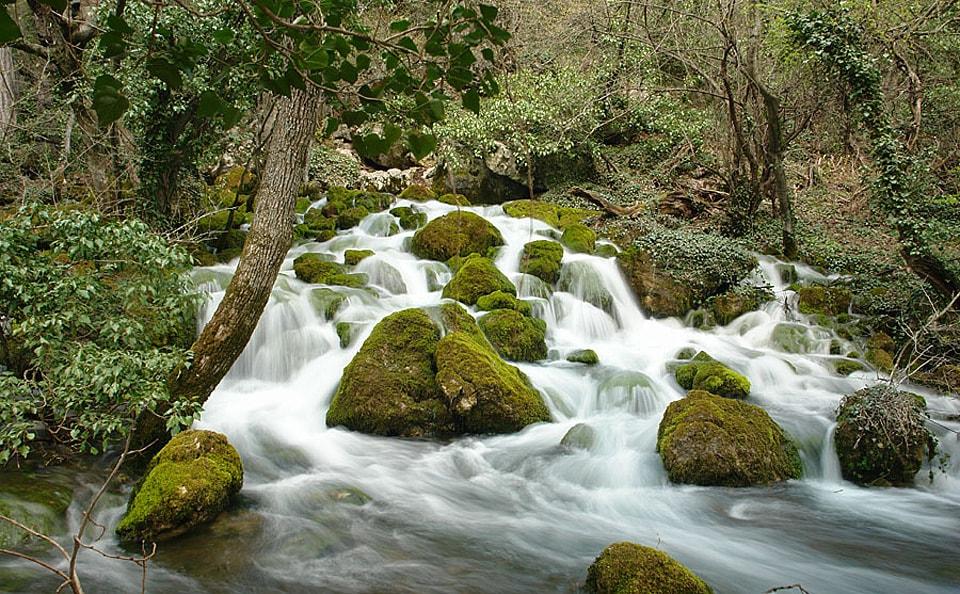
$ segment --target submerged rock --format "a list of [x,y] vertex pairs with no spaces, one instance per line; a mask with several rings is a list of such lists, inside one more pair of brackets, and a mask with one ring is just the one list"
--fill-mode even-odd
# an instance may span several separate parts
[[133,494],[125,514],[118,524],[116,530],[118,537],[127,542],[164,540],[182,534],[194,527],[213,520],[225,509],[234,495],[241,489],[243,482],[243,466],[239,455],[222,434],[200,430],[187,430],[174,437],[149,463],[145,477]]
[[418,309],[403,310],[386,317],[375,328],[345,370],[327,416],[327,424],[379,435],[415,437],[438,437],[470,433],[500,433],[516,431],[531,423],[550,420],[550,415],[540,395],[519,370],[503,361],[494,351],[471,316],[460,305],[445,303],[439,309],[438,321],[447,333],[441,340],[441,330],[425,311]]
[[500,355],[507,360],[532,362],[546,358],[548,352],[545,340],[546,324],[542,319],[528,317],[512,309],[499,309],[483,316],[479,319],[478,324],[486,337]]
[[575,450],[589,450],[595,445],[597,438],[597,431],[592,427],[584,423],[577,423],[565,434],[561,440],[560,445],[563,449],[570,451]]
[[623,542],[609,545],[589,568],[586,583],[586,591],[596,594],[711,594],[712,590],[705,582],[681,564],[663,552],[653,548],[627,542]]
[[499,271],[491,260],[477,256],[472,256],[463,261],[452,279],[443,289],[442,296],[470,305],[475,305],[480,297],[499,291],[515,295],[516,289],[509,279]]
[[310,292],[309,297],[310,302],[316,311],[323,316],[325,320],[332,320],[346,300],[346,296],[332,289],[323,287],[314,289]]
[[533,275],[550,284],[554,284],[559,279],[563,254],[563,247],[558,243],[547,240],[539,240],[524,245],[519,268],[520,272]]
[[568,292],[613,316],[615,315],[613,298],[604,284],[601,276],[593,267],[590,262],[582,261],[567,262],[563,267],[556,287],[560,291]]
[[835,434],[835,448],[840,461],[841,472],[845,479],[861,484],[880,485],[906,485],[912,483],[925,458],[934,456],[935,440],[926,427],[926,404],[923,397],[882,385],[863,389],[843,398],[837,410],[837,424]]
[[800,477],[802,468],[797,451],[793,443],[763,409],[753,405],[719,396],[695,389],[682,399],[669,404],[659,426],[657,448],[671,481],[678,483],[739,487],[770,483]]
[[[0,471],[0,514],[7,516],[43,534],[55,537],[60,535],[66,528],[66,514],[73,498],[74,484],[69,474],[60,472],[56,469],[52,472],[37,472],[20,469]],[[4,521],[0,521],[0,548],[16,548],[29,546],[35,539],[19,528]]]
[[675,371],[675,377],[677,381],[685,390],[704,390],[723,397],[743,399],[749,397],[750,383],[747,378],[717,361],[705,352],[701,351],[687,363],[679,365]]
[[596,352],[591,349],[581,349],[573,352],[566,357],[566,361],[588,365],[597,365],[599,362],[599,358]]
[[491,248],[503,245],[504,241],[499,231],[490,223],[472,212],[456,211],[433,220],[415,234],[412,243],[412,252],[420,258],[446,261],[455,256],[466,256],[470,254],[486,255]]

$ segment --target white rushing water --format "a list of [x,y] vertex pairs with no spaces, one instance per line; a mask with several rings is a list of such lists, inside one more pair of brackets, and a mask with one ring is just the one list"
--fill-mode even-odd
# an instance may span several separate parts
[[[399,309],[436,305],[450,272],[437,263],[417,259],[407,251],[413,231],[385,237],[391,215],[378,213],[327,243],[301,245],[290,252],[269,305],[246,351],[208,402],[198,427],[224,432],[240,452],[245,466],[244,505],[206,530],[163,547],[150,572],[150,592],[575,592],[593,558],[609,543],[625,540],[656,546],[683,562],[720,592],[763,592],[775,586],[800,583],[810,592],[959,592],[960,580],[960,448],[955,435],[935,426],[946,450],[955,456],[949,471],[928,481],[924,470],[913,489],[865,489],[841,480],[831,441],[835,408],[843,395],[878,381],[873,371],[839,377],[830,367],[830,334],[784,306],[792,300],[774,260],[764,257],[756,280],[773,285],[778,299],[724,327],[699,332],[674,320],[652,320],[642,315],[614,260],[566,252],[564,263],[576,277],[572,293],[546,294],[539,280],[517,272],[523,244],[556,232],[537,220],[507,218],[499,207],[468,208],[493,222],[507,241],[496,262],[548,325],[549,360],[519,365],[545,397],[555,422],[532,426],[517,434],[435,442],[376,437],[325,426],[325,416],[343,370],[378,320]],[[671,485],[654,448],[658,424],[667,404],[685,395],[667,368],[676,353],[685,346],[704,350],[748,377],[753,384],[750,401],[763,407],[799,443],[805,478],[772,487],[738,489]],[[357,248],[377,252],[358,266],[377,286],[378,298],[367,291],[336,289],[350,296],[333,321],[323,319],[309,302],[310,286],[294,278],[292,260],[305,251],[328,253],[342,263],[344,250]],[[199,271],[212,294],[203,315],[211,316],[234,267],[227,264]],[[105,592],[128,587],[135,569],[99,562],[104,569],[94,578]],[[593,428],[597,437],[590,449],[562,449],[563,434],[580,422]],[[566,354],[582,348],[595,349],[602,363],[592,368],[564,361]],[[785,353],[773,332],[784,323],[807,352]],[[347,349],[340,348],[334,322],[355,322],[361,330]],[[931,411],[960,415],[957,400],[926,394]],[[434,202],[417,206],[433,219],[456,208]],[[601,287],[613,297],[608,312],[590,303]],[[815,278],[818,273],[799,265],[800,277]],[[114,523],[123,506],[119,502],[112,511]],[[957,431],[960,423],[944,421],[943,425]]]

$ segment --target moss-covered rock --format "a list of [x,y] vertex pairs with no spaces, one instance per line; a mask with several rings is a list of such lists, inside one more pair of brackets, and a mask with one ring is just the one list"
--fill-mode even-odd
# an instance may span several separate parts
[[353,430],[377,435],[419,437],[450,434],[454,432],[454,420],[449,413],[435,379],[436,371],[434,359],[440,335],[439,329],[425,312],[419,309],[408,309],[389,315],[377,324],[354,358],[346,367],[326,418],[328,426],[343,426]]
[[671,481],[681,483],[738,487],[770,483],[799,477],[802,469],[798,454],[793,443],[763,409],[753,405],[712,394],[702,390],[693,390],[684,398],[669,405],[659,426],[657,448]]
[[886,384],[860,390],[843,398],[837,410],[837,423],[834,442],[843,478],[860,484],[879,485],[911,485],[926,456],[932,457],[936,443],[926,427],[926,404],[923,398],[912,393],[896,390]]
[[297,198],[295,205],[295,212],[298,214],[305,214],[310,208],[312,204],[312,200],[310,198],[303,196]]
[[412,207],[404,206],[394,208],[390,210],[390,214],[397,218],[402,229],[407,230],[417,229],[425,224],[427,220],[427,214],[417,210]]
[[613,298],[609,291],[604,284],[602,277],[593,267],[589,261],[574,261],[563,265],[557,285],[558,290],[570,293],[586,302],[591,304],[613,316],[615,315]]
[[894,358],[892,354],[882,349],[868,349],[864,358],[879,371],[888,372],[892,371],[895,364]]
[[865,366],[860,362],[854,359],[840,359],[833,362],[833,367],[836,372],[841,375],[848,376],[856,372],[865,370]]
[[595,215],[597,211],[559,206],[551,203],[526,199],[507,202],[502,205],[504,212],[509,216],[516,218],[534,218],[560,230],[569,225],[580,223],[586,218]]
[[420,202],[428,201],[437,199],[437,194],[430,188],[421,184],[412,184],[402,191],[399,197],[403,199]]
[[708,353],[702,351],[687,362],[676,367],[675,374],[676,380],[684,388],[688,390],[704,390],[722,397],[743,399],[748,397],[750,392],[750,383],[747,378],[712,358]]
[[773,293],[768,288],[741,286],[730,290],[720,295],[708,299],[709,309],[717,323],[724,326],[741,316],[747,313],[758,310],[763,304],[773,299]]
[[149,463],[146,475],[132,496],[125,514],[117,525],[116,532],[121,540],[129,542],[162,540],[182,534],[196,526],[213,520],[229,503],[232,497],[241,489],[243,482],[243,469],[240,456],[223,435],[212,431],[188,430],[176,435]]
[[343,265],[327,260],[324,255],[313,253],[307,253],[299,256],[294,260],[294,272],[299,279],[309,283],[359,288],[364,286],[367,282],[366,276],[362,274],[346,274]]
[[597,431],[592,427],[584,423],[577,423],[564,435],[560,443],[560,447],[568,451],[579,450],[589,450],[594,446],[597,440]]
[[445,261],[456,256],[466,256],[472,254],[486,255],[491,248],[501,246],[504,242],[501,234],[494,226],[481,217],[471,212],[457,211],[438,218],[429,223],[414,235],[411,247],[414,254],[421,258]]
[[530,303],[519,299],[510,293],[502,291],[497,291],[478,298],[476,304],[477,309],[484,311],[491,311],[504,309],[517,311],[523,315],[528,316],[532,314],[532,307]]
[[[549,420],[549,414],[539,394],[520,371],[501,360],[484,337],[473,318],[459,305],[447,303],[440,306],[436,322],[421,309],[404,310],[388,316],[378,324],[346,369],[327,416],[327,423],[373,434],[415,437],[440,437],[468,433],[499,433],[516,431],[530,423]],[[448,334],[442,339],[438,322]]]
[[464,332],[454,332],[443,337],[438,344],[436,353],[437,373],[437,382],[451,406],[463,431],[470,433],[502,433],[515,432],[532,423],[550,421],[550,414],[540,395],[521,371],[501,360],[493,351]]
[[714,235],[678,230],[658,229],[636,239],[633,244],[619,254],[618,261],[645,312],[654,317],[681,317],[691,310],[704,304],[709,297],[721,294],[735,286],[757,266],[757,260],[731,240]]
[[309,293],[309,299],[315,310],[327,320],[332,320],[340,308],[346,301],[346,296],[331,289],[323,287],[314,289]]
[[590,366],[599,364],[599,358],[596,352],[591,349],[584,349],[575,351],[566,357],[567,362],[581,363]]
[[816,285],[800,286],[794,285],[790,287],[798,294],[798,308],[801,313],[808,314],[819,314],[834,316],[847,313],[852,300],[852,294],[849,289],[842,287]]
[[[22,469],[14,470],[0,470],[0,514],[7,516],[43,534],[56,537],[66,529],[66,514],[73,498],[74,485],[70,475],[64,472],[38,472]],[[0,548],[13,548],[28,547],[40,542],[16,526],[0,520]]]
[[452,193],[447,193],[442,195],[438,199],[439,202],[455,206],[470,206],[471,204],[468,198],[462,194]]
[[350,322],[338,322],[335,327],[338,337],[340,347],[345,349],[351,344],[358,325]]
[[491,260],[477,256],[473,256],[464,260],[449,283],[443,288],[442,297],[453,299],[469,305],[474,305],[480,297],[499,291],[515,295],[516,289],[506,276],[499,271]]
[[663,552],[653,548],[627,542],[623,542],[609,545],[588,569],[586,589],[593,594],[709,594],[713,591],[705,582],[681,564]]
[[358,264],[366,258],[374,256],[376,254],[371,250],[346,250],[344,253],[345,264],[351,266]]
[[550,284],[556,283],[559,278],[563,256],[563,247],[558,243],[547,240],[540,240],[525,244],[522,254],[519,268],[520,272],[536,276]]
[[588,227],[579,223],[575,223],[569,225],[564,228],[560,240],[563,245],[572,251],[580,253],[593,253],[596,247],[596,233]]
[[543,320],[525,316],[513,309],[499,309],[483,316],[479,319],[478,323],[484,334],[499,354],[507,360],[532,362],[547,358],[547,347],[545,342],[546,324]]
[[371,213],[365,208],[361,206],[348,208],[338,213],[336,220],[336,228],[341,230],[355,227],[366,217]]

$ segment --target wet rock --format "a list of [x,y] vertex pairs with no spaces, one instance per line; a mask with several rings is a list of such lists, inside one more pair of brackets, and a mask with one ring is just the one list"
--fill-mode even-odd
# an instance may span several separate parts
[[855,372],[864,371],[866,368],[862,363],[854,359],[841,359],[833,362],[832,364],[835,371],[841,375],[848,376]]
[[446,261],[455,256],[466,256],[472,254],[486,255],[491,248],[503,245],[503,239],[499,231],[485,219],[471,212],[457,211],[433,220],[415,234],[411,245],[413,253],[421,258]]
[[391,215],[397,218],[402,229],[407,230],[417,229],[427,223],[427,217],[426,213],[418,211],[412,207],[403,206],[394,208],[389,211]]
[[[66,529],[66,514],[73,497],[74,485],[67,474],[56,472],[17,470],[0,472],[0,514],[7,516],[43,534],[58,536]],[[13,548],[28,547],[41,543],[22,530],[4,521],[0,521],[0,548]]]
[[478,298],[476,304],[478,310],[485,311],[491,311],[503,309],[514,310],[525,316],[530,316],[532,313],[532,306],[527,302],[519,299],[510,293],[502,291],[497,291]]
[[798,294],[798,310],[804,314],[819,314],[834,316],[848,313],[852,299],[852,293],[846,287],[838,287],[818,285],[799,286],[794,284],[791,288]]
[[532,362],[547,358],[547,347],[545,342],[546,324],[542,319],[528,317],[512,309],[500,309],[487,314],[481,317],[478,322],[481,329],[489,341],[500,355],[507,360]]
[[932,436],[926,428],[926,403],[922,397],[883,384],[861,390],[845,397],[838,406],[835,446],[844,478],[860,484],[881,485],[907,485],[912,483],[925,458],[934,454],[935,444]]
[[345,264],[351,266],[359,264],[363,260],[376,254],[371,250],[345,250],[344,256]]
[[335,327],[339,340],[340,347],[345,349],[350,345],[354,337],[357,326],[356,324],[348,322],[338,322]]
[[701,351],[686,363],[678,366],[675,371],[675,377],[677,381],[685,390],[704,390],[716,395],[731,398],[745,399],[749,396],[750,388],[750,383],[747,378],[714,359],[705,352]]
[[744,314],[757,310],[765,303],[773,299],[773,294],[769,289],[756,287],[737,287],[720,295],[714,297],[709,300],[709,308],[715,319],[720,325],[725,326]]
[[567,356],[566,360],[570,362],[581,363],[587,365],[597,365],[599,362],[599,358],[596,352],[591,349],[584,349],[575,351]]
[[421,184],[412,184],[405,189],[400,195],[399,198],[419,202],[423,202],[437,199],[437,195],[433,190],[426,186]]
[[367,209],[361,206],[358,206],[345,209],[337,215],[336,222],[336,228],[339,230],[349,229],[357,226],[363,219],[367,217],[370,213]]
[[578,423],[571,428],[562,438],[560,444],[562,448],[568,451],[579,450],[589,450],[594,446],[597,440],[597,433],[594,428],[584,423]]
[[368,261],[360,266],[366,276],[368,283],[381,287],[390,293],[395,295],[407,293],[407,288],[401,272],[384,260],[377,259]]
[[547,240],[539,240],[524,245],[519,268],[520,272],[533,275],[550,284],[556,283],[559,279],[563,254],[563,247],[558,243]]
[[346,296],[332,289],[326,288],[316,288],[311,291],[309,295],[309,299],[315,310],[323,316],[325,320],[332,320],[346,300]]
[[714,395],[702,390],[693,390],[684,398],[669,405],[659,426],[657,448],[671,481],[678,483],[741,487],[799,478],[802,468],[795,446],[782,430],[763,409],[750,404]]
[[471,204],[470,200],[462,194],[451,193],[447,193],[440,196],[437,200],[442,203],[455,206],[470,206]]
[[127,542],[162,540],[177,536],[197,526],[212,521],[228,505],[232,497],[238,493],[243,483],[243,468],[239,455],[222,434],[199,430],[187,430],[174,437],[149,463],[146,475],[133,494],[125,514],[118,524],[116,530],[118,537]]
[[663,407],[662,400],[655,387],[653,380],[643,372],[629,371],[621,371],[603,381],[597,389],[597,408],[604,410],[624,411],[643,416],[648,416],[660,411]]
[[622,542],[608,546],[589,568],[586,583],[586,590],[593,594],[709,594],[713,591],[706,583],[681,564],[663,552],[653,548],[627,542]]
[[574,252],[592,254],[596,247],[596,233],[588,227],[582,224],[576,223],[564,227],[560,242],[566,247]]
[[551,203],[526,199],[507,202],[502,205],[506,215],[516,218],[531,218],[539,220],[557,229],[562,229],[566,226],[582,222],[585,218],[597,214],[590,210],[559,206]]
[[347,274],[343,265],[328,261],[323,255],[312,253],[308,253],[300,255],[294,261],[294,272],[299,279],[309,283],[360,288],[366,284],[367,278],[361,274]]
[[569,262],[563,266],[557,285],[558,290],[568,292],[613,316],[615,314],[613,298],[605,286],[602,278],[589,262],[581,261]]
[[516,295],[516,289],[506,276],[498,270],[491,260],[477,256],[472,256],[463,261],[450,282],[444,287],[442,295],[445,298],[453,299],[469,305],[476,304],[480,297],[499,291]]

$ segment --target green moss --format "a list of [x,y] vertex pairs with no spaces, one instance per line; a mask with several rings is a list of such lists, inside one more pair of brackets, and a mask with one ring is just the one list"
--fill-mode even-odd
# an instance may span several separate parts
[[348,189],[340,186],[332,186],[327,190],[328,203],[338,202],[346,204],[348,203],[352,203],[354,199],[362,193],[361,191]]
[[500,309],[482,316],[478,321],[479,327],[498,353],[507,360],[532,362],[547,358],[547,347],[545,341],[546,323],[540,319],[527,317],[512,309]]
[[317,232],[325,230],[332,230],[336,228],[336,218],[324,216],[320,209],[309,209],[304,215],[304,224],[311,230]]
[[309,295],[309,299],[315,310],[327,320],[332,320],[340,308],[346,301],[346,297],[334,290],[325,287],[313,289]]
[[669,405],[659,426],[657,448],[671,481],[679,483],[726,486],[747,486],[770,483],[799,477],[802,469],[796,448],[791,441],[763,409],[753,405],[712,394],[702,390],[693,390],[684,398]]
[[438,202],[456,206],[470,206],[471,204],[468,198],[462,194],[447,193],[442,195],[438,198]]
[[491,248],[503,245],[502,235],[493,225],[481,217],[471,212],[457,211],[438,218],[429,223],[414,235],[412,246],[413,253],[421,258],[446,261],[455,256],[466,256],[472,254],[486,255]]
[[403,199],[420,202],[437,199],[437,195],[433,190],[426,186],[421,184],[412,184],[402,191],[399,197]]
[[353,266],[359,263],[366,258],[374,256],[376,254],[371,250],[345,250],[344,256],[345,264],[348,265]]
[[[66,527],[66,514],[73,497],[74,484],[69,474],[57,472],[35,472],[22,469],[14,470],[0,471],[0,514],[7,516],[43,534],[58,536]],[[4,521],[0,521],[0,548],[10,548],[29,547],[38,541],[22,530]]]
[[704,390],[720,396],[743,399],[749,397],[750,383],[748,379],[717,361],[705,352],[700,352],[687,363],[678,366],[675,371],[676,380],[682,387],[688,390]]
[[535,276],[550,284],[556,283],[559,278],[563,256],[563,247],[556,242],[545,240],[541,240],[528,243],[524,246],[519,267],[521,272]]
[[145,477],[133,495],[125,515],[117,525],[116,531],[121,540],[130,542],[160,540],[176,536],[200,524],[213,520],[228,504],[232,496],[239,492],[243,482],[243,468],[239,455],[223,435],[209,431],[189,430],[176,435],[151,461]]
[[480,344],[485,345],[489,348],[492,348],[474,318],[458,303],[447,302],[440,305],[440,323],[444,334],[456,332],[461,332],[468,335]]
[[596,234],[594,231],[582,224],[575,223],[565,227],[560,240],[562,244],[572,251],[580,253],[593,253],[596,246]]
[[234,193],[249,194],[256,186],[258,182],[258,177],[254,172],[248,171],[243,166],[234,166],[216,179],[216,185],[220,188]]
[[844,478],[860,484],[883,485],[907,485],[912,483],[916,474],[922,466],[925,457],[932,457],[936,446],[933,437],[926,427],[925,401],[915,394],[897,390],[887,385],[877,385],[844,397],[838,408],[834,443]]
[[427,220],[427,214],[406,206],[404,207],[397,207],[390,210],[390,214],[394,216],[398,219],[401,228],[407,230],[417,229],[425,224]]
[[437,382],[448,401],[463,430],[470,433],[504,433],[517,431],[532,423],[550,421],[550,414],[540,395],[522,372],[501,360],[493,351],[464,332],[453,332],[440,339],[436,349]]
[[370,214],[367,208],[360,206],[348,208],[338,213],[336,220],[336,228],[341,230],[355,227],[366,217]]
[[480,297],[499,291],[516,295],[516,290],[513,284],[499,271],[491,260],[474,255],[463,262],[452,279],[444,288],[442,293],[442,297],[453,299],[469,305],[475,304]]
[[305,197],[299,197],[296,202],[295,207],[295,212],[299,214],[305,214],[309,210],[312,203],[312,199]]
[[389,315],[377,324],[354,358],[346,367],[326,418],[328,426],[344,426],[350,429],[378,435],[417,437],[447,435],[455,432],[454,420],[448,411],[442,394],[435,379],[436,371],[434,357],[440,337],[439,329],[424,311],[419,309],[408,309]]
[[491,311],[503,309],[513,310],[517,311],[523,315],[528,316],[532,314],[532,307],[530,303],[519,299],[512,294],[502,291],[497,291],[478,298],[476,304],[477,308],[482,311]]
[[610,243],[603,243],[601,244],[597,244],[595,252],[595,255],[605,258],[612,258],[616,257],[620,253],[616,246]]
[[356,326],[357,325],[349,322],[338,322],[335,327],[339,340],[339,344],[341,348],[347,348],[352,341]]
[[504,212],[509,216],[516,218],[534,218],[556,228],[562,229],[567,226],[580,223],[588,217],[596,215],[597,211],[559,206],[551,203],[527,199],[507,202],[502,205]]
[[708,300],[710,310],[717,322],[721,325],[725,326],[744,314],[757,310],[765,303],[773,299],[773,292],[766,288],[741,286],[730,290],[718,296],[713,297]]
[[790,287],[798,293],[798,310],[804,314],[822,314],[830,316],[836,316],[848,312],[852,299],[852,295],[849,289],[842,287],[829,287],[820,285],[800,286],[794,285]]
[[711,594],[712,590],[706,583],[681,564],[666,554],[656,549],[627,542],[622,542],[608,546],[588,569],[586,590],[594,594]]
[[326,280],[325,284],[336,286],[340,286],[352,288],[363,288],[368,282],[368,278],[366,274],[358,273],[353,273],[351,274],[336,274],[329,276]]
[[344,269],[342,265],[329,261],[322,255],[314,253],[306,253],[297,257],[294,261],[294,270],[297,278],[309,283],[324,284],[330,284],[328,282],[331,277],[344,273]]
[[599,358],[596,352],[590,349],[576,350],[565,358],[568,362],[580,363],[591,366],[599,364]]
[[864,365],[858,361],[849,359],[842,359],[834,362],[833,365],[835,371],[841,375],[848,376],[852,373],[865,370]]

